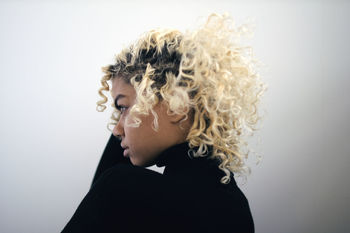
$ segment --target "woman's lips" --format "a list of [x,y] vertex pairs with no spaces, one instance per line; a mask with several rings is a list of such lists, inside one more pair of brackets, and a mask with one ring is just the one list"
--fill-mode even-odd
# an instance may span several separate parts
[[124,157],[127,157],[129,148],[125,148],[123,154]]

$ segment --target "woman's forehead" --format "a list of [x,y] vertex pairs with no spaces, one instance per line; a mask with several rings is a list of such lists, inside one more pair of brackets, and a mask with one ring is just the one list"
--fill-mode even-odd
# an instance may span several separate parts
[[122,78],[114,78],[112,81],[112,91],[111,89],[113,99],[114,99],[115,101],[118,96],[123,97],[134,97],[135,95],[135,91],[134,87],[130,84],[126,83]]

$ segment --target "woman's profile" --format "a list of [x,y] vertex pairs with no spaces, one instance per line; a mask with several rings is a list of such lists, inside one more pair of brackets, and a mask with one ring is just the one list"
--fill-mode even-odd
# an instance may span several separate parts
[[[254,224],[248,201],[235,182],[234,175],[245,174],[249,169],[245,162],[248,154],[243,153],[242,148],[245,144],[244,137],[247,131],[254,131],[259,118],[257,108],[265,88],[254,66],[254,59],[244,46],[240,45],[239,38],[246,30],[242,27],[235,28],[231,18],[226,14],[210,14],[205,24],[196,29],[183,32],[171,29],[157,29],[146,32],[136,41],[124,49],[116,56],[115,63],[102,68],[104,75],[101,80],[102,87],[97,91],[103,99],[97,102],[97,111],[104,111],[109,98],[104,93],[109,91],[113,99],[112,132],[97,169],[89,191],[62,232],[66,233],[71,232],[254,232]],[[152,165],[165,166],[163,174],[145,168]]]

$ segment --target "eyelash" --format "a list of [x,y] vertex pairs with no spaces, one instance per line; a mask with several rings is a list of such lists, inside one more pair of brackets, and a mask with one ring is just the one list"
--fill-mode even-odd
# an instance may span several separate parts
[[120,111],[122,113],[126,111],[127,109],[127,107],[122,105],[117,105],[116,107],[118,111]]

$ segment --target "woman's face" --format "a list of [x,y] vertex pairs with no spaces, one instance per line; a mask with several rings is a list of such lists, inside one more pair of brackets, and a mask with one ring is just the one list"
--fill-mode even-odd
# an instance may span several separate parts
[[145,116],[138,116],[142,122],[139,127],[131,127],[126,126],[126,122],[132,123],[129,117],[129,109],[135,104],[136,96],[136,92],[132,85],[126,83],[123,79],[117,77],[112,80],[112,96],[115,102],[116,107],[121,109],[121,114],[120,119],[113,130],[113,135],[121,137],[121,146],[126,149],[124,151],[124,156],[129,157],[132,164],[139,166],[146,167],[153,165],[158,155],[163,151],[169,147],[185,141],[185,134],[178,129],[177,120],[174,120],[175,117],[171,117],[167,115],[165,106],[161,104],[157,104],[154,108],[154,110],[158,115],[159,128],[157,132],[152,129],[152,125],[154,118],[152,114]]

